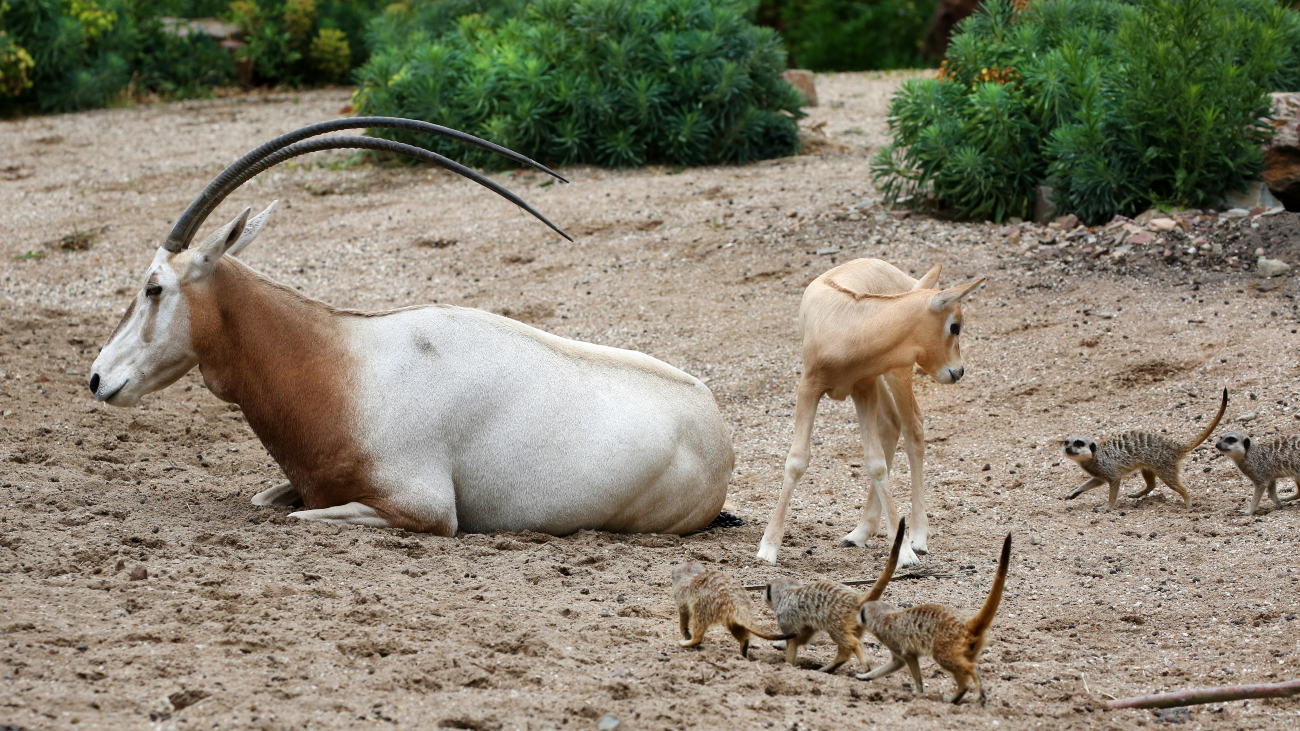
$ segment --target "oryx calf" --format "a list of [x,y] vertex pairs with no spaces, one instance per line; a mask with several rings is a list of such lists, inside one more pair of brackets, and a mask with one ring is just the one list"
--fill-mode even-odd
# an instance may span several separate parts
[[641,353],[568,340],[482,310],[436,305],[373,313],[339,310],[279,284],[234,258],[262,230],[275,203],[250,221],[247,210],[189,250],[192,234],[221,199],[262,169],[293,156],[320,149],[355,147],[390,150],[443,164],[528,207],[491,181],[421,148],[371,138],[331,137],[299,141],[319,132],[361,127],[395,127],[448,136],[508,153],[476,138],[411,120],[360,118],[316,125],[268,143],[231,166],[191,205],[149,267],[143,286],[93,365],[89,387],[99,401],[127,407],[199,366],[206,386],[219,398],[237,405],[290,482],[255,496],[254,504],[304,505],[297,518],[400,528],[449,536],[459,531],[526,530],[562,535],[586,528],[623,532],[683,533],[704,528],[720,511],[734,460],[729,431],[707,386],[675,368]]
[[917,563],[916,553],[927,553],[928,524],[925,513],[923,479],[924,440],[922,416],[912,391],[913,366],[919,366],[941,384],[954,384],[965,373],[959,349],[962,315],[960,301],[985,279],[941,291],[935,289],[941,268],[937,265],[917,281],[888,263],[875,259],[858,259],[825,272],[808,286],[801,301],[798,324],[802,341],[803,368],[797,392],[793,443],[786,460],[783,488],[758,550],[758,557],[775,564],[784,532],[784,522],[792,490],[808,468],[815,411],[823,394],[840,401],[852,395],[856,408],[864,449],[864,467],[872,486],[857,527],[842,539],[845,545],[860,546],[877,531],[883,504],[889,541],[893,541],[898,520],[889,486],[889,474],[900,430],[908,457],[912,484],[912,511],[909,519],[910,541],[903,545],[898,565],[903,568]]

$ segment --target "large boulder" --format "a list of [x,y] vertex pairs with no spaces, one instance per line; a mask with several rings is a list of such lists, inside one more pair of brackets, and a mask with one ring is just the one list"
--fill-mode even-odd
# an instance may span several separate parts
[[1271,191],[1284,205],[1293,210],[1300,209],[1300,93],[1287,92],[1272,94],[1274,124],[1276,131],[1273,137],[1264,147],[1266,163],[1263,179]]

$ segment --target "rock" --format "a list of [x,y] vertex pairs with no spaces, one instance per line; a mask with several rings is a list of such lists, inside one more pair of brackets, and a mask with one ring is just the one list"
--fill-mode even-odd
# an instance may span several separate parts
[[1300,93],[1273,93],[1272,98],[1272,113],[1275,134],[1263,147],[1265,154],[1265,169],[1262,175],[1264,182],[1270,190],[1283,204],[1300,202]]
[[840,253],[840,249],[831,247],[833,248],[825,248],[819,249],[815,251],[815,255],[832,255]]
[[1222,212],[1220,215],[1222,219],[1235,220],[1245,218],[1249,216],[1249,210],[1242,208],[1235,208]]
[[1018,247],[1021,241],[1021,234],[1019,230],[1014,230],[1006,238],[1006,243],[1012,247]]
[[1256,419],[1257,415],[1253,413],[1247,413],[1240,416],[1235,420],[1238,422],[1243,423],[1247,423]]
[[1143,245],[1150,244],[1154,239],[1153,233],[1147,232],[1142,232],[1130,236],[1126,241],[1127,244],[1132,245]]
[[620,718],[615,714],[608,714],[600,719],[597,727],[598,731],[617,731],[622,728]]
[[909,218],[912,212],[911,210],[900,210],[896,211],[891,211],[890,215],[896,219],[903,220]]
[[818,101],[814,81],[813,71],[797,69],[790,69],[782,72],[781,77],[795,87],[800,94],[806,106],[818,106]]
[[1258,207],[1268,209],[1282,205],[1263,182],[1259,181],[1251,184],[1243,191],[1230,191],[1225,193],[1222,200],[1224,207],[1252,209]]
[[1041,535],[1036,533],[1031,535],[1031,543],[1034,545],[1040,545],[1043,543],[1043,539]]
[[1269,259],[1260,255],[1257,261],[1258,272],[1261,277],[1268,277],[1281,276],[1287,274],[1290,270],[1290,266],[1284,262],[1274,259]]
[[146,568],[142,565],[138,565],[131,570],[129,577],[130,581],[142,581],[148,579],[148,573]]
[[1140,214],[1134,219],[1134,223],[1140,226],[1144,226],[1153,219],[1161,216],[1160,212],[1155,209],[1150,209]]
[[1033,218],[1034,223],[1045,224],[1052,220],[1055,210],[1055,205],[1052,199],[1054,192],[1053,186],[1039,185],[1036,189],[1035,204]]
[[1155,723],[1182,724],[1187,723],[1190,719],[1190,712],[1188,708],[1183,707],[1155,711]]
[[1174,219],[1170,218],[1154,218],[1147,224],[1149,228],[1157,231],[1161,231],[1165,232],[1174,230],[1178,225]]
[[1060,228],[1061,230],[1068,231],[1075,229],[1081,224],[1077,216],[1073,214],[1067,214],[1058,218],[1054,221]]

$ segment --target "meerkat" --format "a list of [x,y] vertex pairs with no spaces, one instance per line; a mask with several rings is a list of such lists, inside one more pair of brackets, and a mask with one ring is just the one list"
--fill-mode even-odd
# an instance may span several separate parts
[[1139,498],[1148,494],[1156,487],[1155,478],[1159,478],[1182,497],[1187,507],[1191,506],[1190,497],[1180,478],[1180,460],[1206,440],[1218,425],[1226,409],[1228,393],[1225,387],[1218,413],[1208,426],[1190,443],[1182,444],[1160,435],[1148,432],[1130,431],[1117,435],[1099,446],[1097,442],[1086,436],[1070,436],[1064,444],[1064,454],[1078,463],[1091,478],[1065,496],[1069,501],[1092,489],[1108,484],[1110,489],[1107,509],[1113,509],[1118,499],[1120,483],[1123,478],[1140,470],[1147,488],[1128,497]]
[[679,646],[688,647],[699,645],[710,627],[721,624],[739,641],[742,656],[747,658],[750,635],[770,640],[788,639],[789,635],[763,632],[754,628],[751,613],[752,606],[748,594],[736,579],[720,571],[708,569],[700,563],[688,562],[676,566],[672,572],[673,596],[679,612],[680,626],[683,637],[679,642]]
[[[1254,515],[1265,491],[1279,509],[1284,503],[1300,499],[1300,438],[1288,437],[1265,443],[1254,442],[1248,435],[1237,432],[1228,432],[1223,435],[1215,445],[1218,450],[1233,460],[1242,473],[1252,481],[1255,491],[1247,515]],[[1295,494],[1280,499],[1277,492],[1277,482],[1278,478],[1289,478],[1296,481],[1297,489]]]
[[893,653],[890,662],[869,672],[856,674],[859,680],[872,680],[894,673],[906,665],[912,674],[917,696],[925,692],[919,665],[919,657],[931,656],[938,665],[952,675],[957,685],[956,691],[943,697],[945,702],[959,703],[973,681],[981,704],[986,703],[986,694],[975,664],[988,640],[987,631],[992,624],[1003,593],[1009,562],[1012,536],[1009,532],[1004,542],[997,572],[989,594],[982,608],[974,617],[967,619],[959,611],[940,604],[924,604],[901,610],[885,602],[876,601],[865,603],[859,611],[857,619],[859,624]]
[[858,609],[865,603],[877,600],[882,594],[896,566],[904,537],[906,520],[902,519],[887,562],[881,575],[866,594],[860,594],[844,584],[828,580],[816,580],[804,584],[789,578],[780,578],[765,587],[763,597],[776,614],[779,628],[788,635],[784,648],[788,664],[795,664],[799,647],[808,643],[818,631],[826,631],[838,648],[837,655],[832,662],[818,669],[832,674],[853,655],[864,669],[869,666],[861,646],[862,627],[857,620]]

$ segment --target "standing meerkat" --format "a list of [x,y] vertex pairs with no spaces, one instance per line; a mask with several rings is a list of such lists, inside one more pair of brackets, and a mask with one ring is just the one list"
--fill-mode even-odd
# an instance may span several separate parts
[[912,674],[917,696],[925,692],[918,658],[928,656],[954,677],[957,687],[954,693],[944,696],[944,702],[959,703],[973,682],[978,691],[980,703],[985,704],[986,694],[975,663],[987,642],[987,631],[992,624],[1003,593],[1009,562],[1012,536],[1009,532],[1004,541],[998,568],[991,590],[981,610],[974,617],[967,619],[957,610],[938,604],[924,604],[901,610],[885,602],[875,601],[864,604],[857,615],[858,623],[892,652],[891,662],[869,672],[855,675],[859,680],[871,680],[894,673],[906,665]]
[[720,571],[709,569],[696,561],[677,565],[672,572],[673,598],[678,607],[681,631],[684,638],[678,644],[684,647],[700,645],[709,627],[721,624],[739,641],[742,656],[747,658],[750,634],[769,640],[788,639],[789,635],[766,633],[754,628],[751,613],[751,603],[747,593],[736,579]]
[[[1300,499],[1300,438],[1288,437],[1265,443],[1254,442],[1248,435],[1237,432],[1229,432],[1224,434],[1215,446],[1221,452],[1231,458],[1242,473],[1253,482],[1255,490],[1247,515],[1254,515],[1265,491],[1279,509],[1284,503]],[[1289,478],[1297,482],[1296,493],[1284,498],[1278,498],[1277,483],[1278,478]]]
[[1117,502],[1121,479],[1140,470],[1146,483],[1146,489],[1128,496],[1134,498],[1144,497],[1155,488],[1155,478],[1158,477],[1184,499],[1186,506],[1190,508],[1190,497],[1180,478],[1180,460],[1207,439],[1218,425],[1226,409],[1228,393],[1225,387],[1218,413],[1206,429],[1188,444],[1181,444],[1163,436],[1149,432],[1131,431],[1120,434],[1100,445],[1088,436],[1074,435],[1065,440],[1064,454],[1076,462],[1091,478],[1065,496],[1069,501],[1092,489],[1108,484],[1110,489],[1107,509],[1113,509]]
[[855,656],[863,668],[869,667],[861,645],[862,628],[857,619],[858,610],[865,603],[877,600],[882,594],[897,564],[905,533],[905,519],[901,519],[885,569],[868,593],[860,594],[842,583],[824,579],[803,583],[783,577],[765,586],[764,598],[776,615],[779,627],[788,637],[785,648],[787,662],[794,665],[799,647],[808,643],[817,632],[826,631],[838,648],[836,659],[818,669],[832,674],[851,657]]

